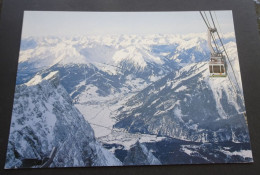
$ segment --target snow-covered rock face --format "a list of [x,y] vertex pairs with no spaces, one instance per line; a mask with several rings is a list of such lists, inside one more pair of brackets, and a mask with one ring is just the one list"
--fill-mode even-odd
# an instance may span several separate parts
[[153,155],[151,151],[148,150],[146,146],[138,141],[129,149],[128,153],[124,160],[124,165],[161,165],[161,162]]
[[[52,72],[44,77],[37,75],[31,80],[28,83],[16,86],[11,125],[5,168],[31,167],[41,163],[45,159],[49,156],[53,148],[57,148],[57,151],[50,166],[53,167],[90,166],[102,166],[121,165],[121,163],[114,155],[103,148],[100,143],[97,142],[94,136],[94,131],[78,110],[73,106],[71,98],[64,88],[59,83],[59,77],[58,72]],[[33,160],[30,165],[28,165],[28,160]]]
[[237,96],[229,82],[228,78],[209,78],[208,64],[205,61],[200,63],[191,64],[175,72],[169,74],[165,77],[152,84],[127,101],[123,107],[118,110],[118,121],[114,127],[123,128],[131,132],[137,132],[154,134],[173,137],[178,139],[203,142],[218,142],[223,141],[248,142],[249,138],[246,124],[243,113],[245,111],[243,101]]

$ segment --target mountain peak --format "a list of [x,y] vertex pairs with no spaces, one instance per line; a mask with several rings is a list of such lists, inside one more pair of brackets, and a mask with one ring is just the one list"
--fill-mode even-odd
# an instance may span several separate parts
[[43,78],[43,76],[38,74],[34,76],[31,80],[26,83],[24,83],[28,86],[33,86],[39,84],[44,81],[48,81],[52,83],[53,83],[53,84],[56,88],[59,85],[60,81],[59,77],[59,73],[58,71],[55,71],[51,72],[45,76]]
[[148,150],[146,146],[138,141],[130,148],[130,149],[128,153],[126,159],[125,157],[124,164],[127,165],[160,165],[161,163],[152,153],[152,152]]
[[43,163],[53,150],[56,150],[52,159],[47,167],[61,167],[76,166],[80,167],[91,166],[113,166],[122,164],[113,154],[108,151],[96,140],[93,129],[80,112],[75,108],[69,95],[62,85],[59,85],[59,76],[58,71],[53,71],[43,77],[39,75],[37,75],[25,85],[16,86],[16,87],[10,132],[5,169],[20,167],[27,168],[43,167]]
[[52,83],[53,83],[53,84],[56,88],[58,86],[60,82],[59,73],[58,71],[53,71],[55,72],[50,72],[48,75],[43,78],[43,80],[47,80]]

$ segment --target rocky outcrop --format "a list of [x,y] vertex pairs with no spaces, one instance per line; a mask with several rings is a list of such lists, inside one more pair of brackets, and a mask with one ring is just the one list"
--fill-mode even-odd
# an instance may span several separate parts
[[96,141],[93,130],[89,124],[78,110],[73,106],[71,98],[63,87],[59,83],[59,76],[58,72],[52,72],[44,77],[37,75],[31,80],[25,84],[20,85],[16,87],[10,132],[5,168],[34,167],[41,166],[48,158],[54,148],[56,149],[55,154],[50,164],[50,167],[104,166],[121,165],[121,162],[111,153],[102,147],[100,143]]
[[128,153],[124,160],[124,165],[161,165],[161,162],[153,155],[151,151],[150,152],[144,144],[145,143],[140,143],[138,140],[130,149],[128,152]]

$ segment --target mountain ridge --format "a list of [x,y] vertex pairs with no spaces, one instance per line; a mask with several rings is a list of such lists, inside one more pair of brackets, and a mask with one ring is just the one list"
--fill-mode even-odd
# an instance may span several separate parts
[[[148,134],[156,134],[164,136],[171,136],[175,138],[194,141],[198,141],[203,140],[207,142],[210,141],[225,141],[232,140],[247,141],[250,139],[245,137],[248,133],[246,124],[244,120],[243,113],[245,109],[241,100],[229,85],[229,81],[226,79],[215,79],[209,78],[208,68],[206,62],[191,64],[179,70],[178,72],[170,74],[144,89],[127,101],[123,107],[119,109],[117,120],[118,122],[113,127],[119,128],[123,128],[133,133],[138,132]],[[233,125],[230,129],[219,132],[217,128],[221,129],[230,123],[232,121],[239,125],[231,124]],[[241,131],[243,134],[235,138],[233,132],[233,128],[237,132]],[[191,138],[188,136],[196,136],[196,138]],[[223,137],[225,132],[227,137]]]
[[95,139],[93,129],[78,110],[73,105],[72,99],[63,87],[59,83],[59,76],[57,72],[52,72],[44,77],[37,76],[26,84],[16,86],[12,119],[9,138],[7,155],[5,167],[6,169],[29,166],[24,164],[30,160],[33,160],[29,167],[39,166],[34,162],[42,162],[50,153],[53,148],[58,149],[49,167],[85,166],[102,166],[121,165],[122,163],[111,153],[102,147],[102,145]]

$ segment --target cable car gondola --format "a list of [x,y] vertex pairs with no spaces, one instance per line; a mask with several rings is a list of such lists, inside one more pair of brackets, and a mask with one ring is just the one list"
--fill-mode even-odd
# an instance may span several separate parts
[[212,54],[210,60],[209,65],[210,77],[226,77],[227,75],[226,70],[225,57],[221,54],[217,55],[212,56]]
[[208,44],[210,49],[211,55],[210,53],[209,69],[210,73],[210,77],[226,77],[227,75],[227,68],[225,58],[225,56],[216,48],[217,51],[214,50],[211,43],[211,37],[212,37],[214,32],[216,32],[216,29],[214,28],[209,28],[208,31]]

